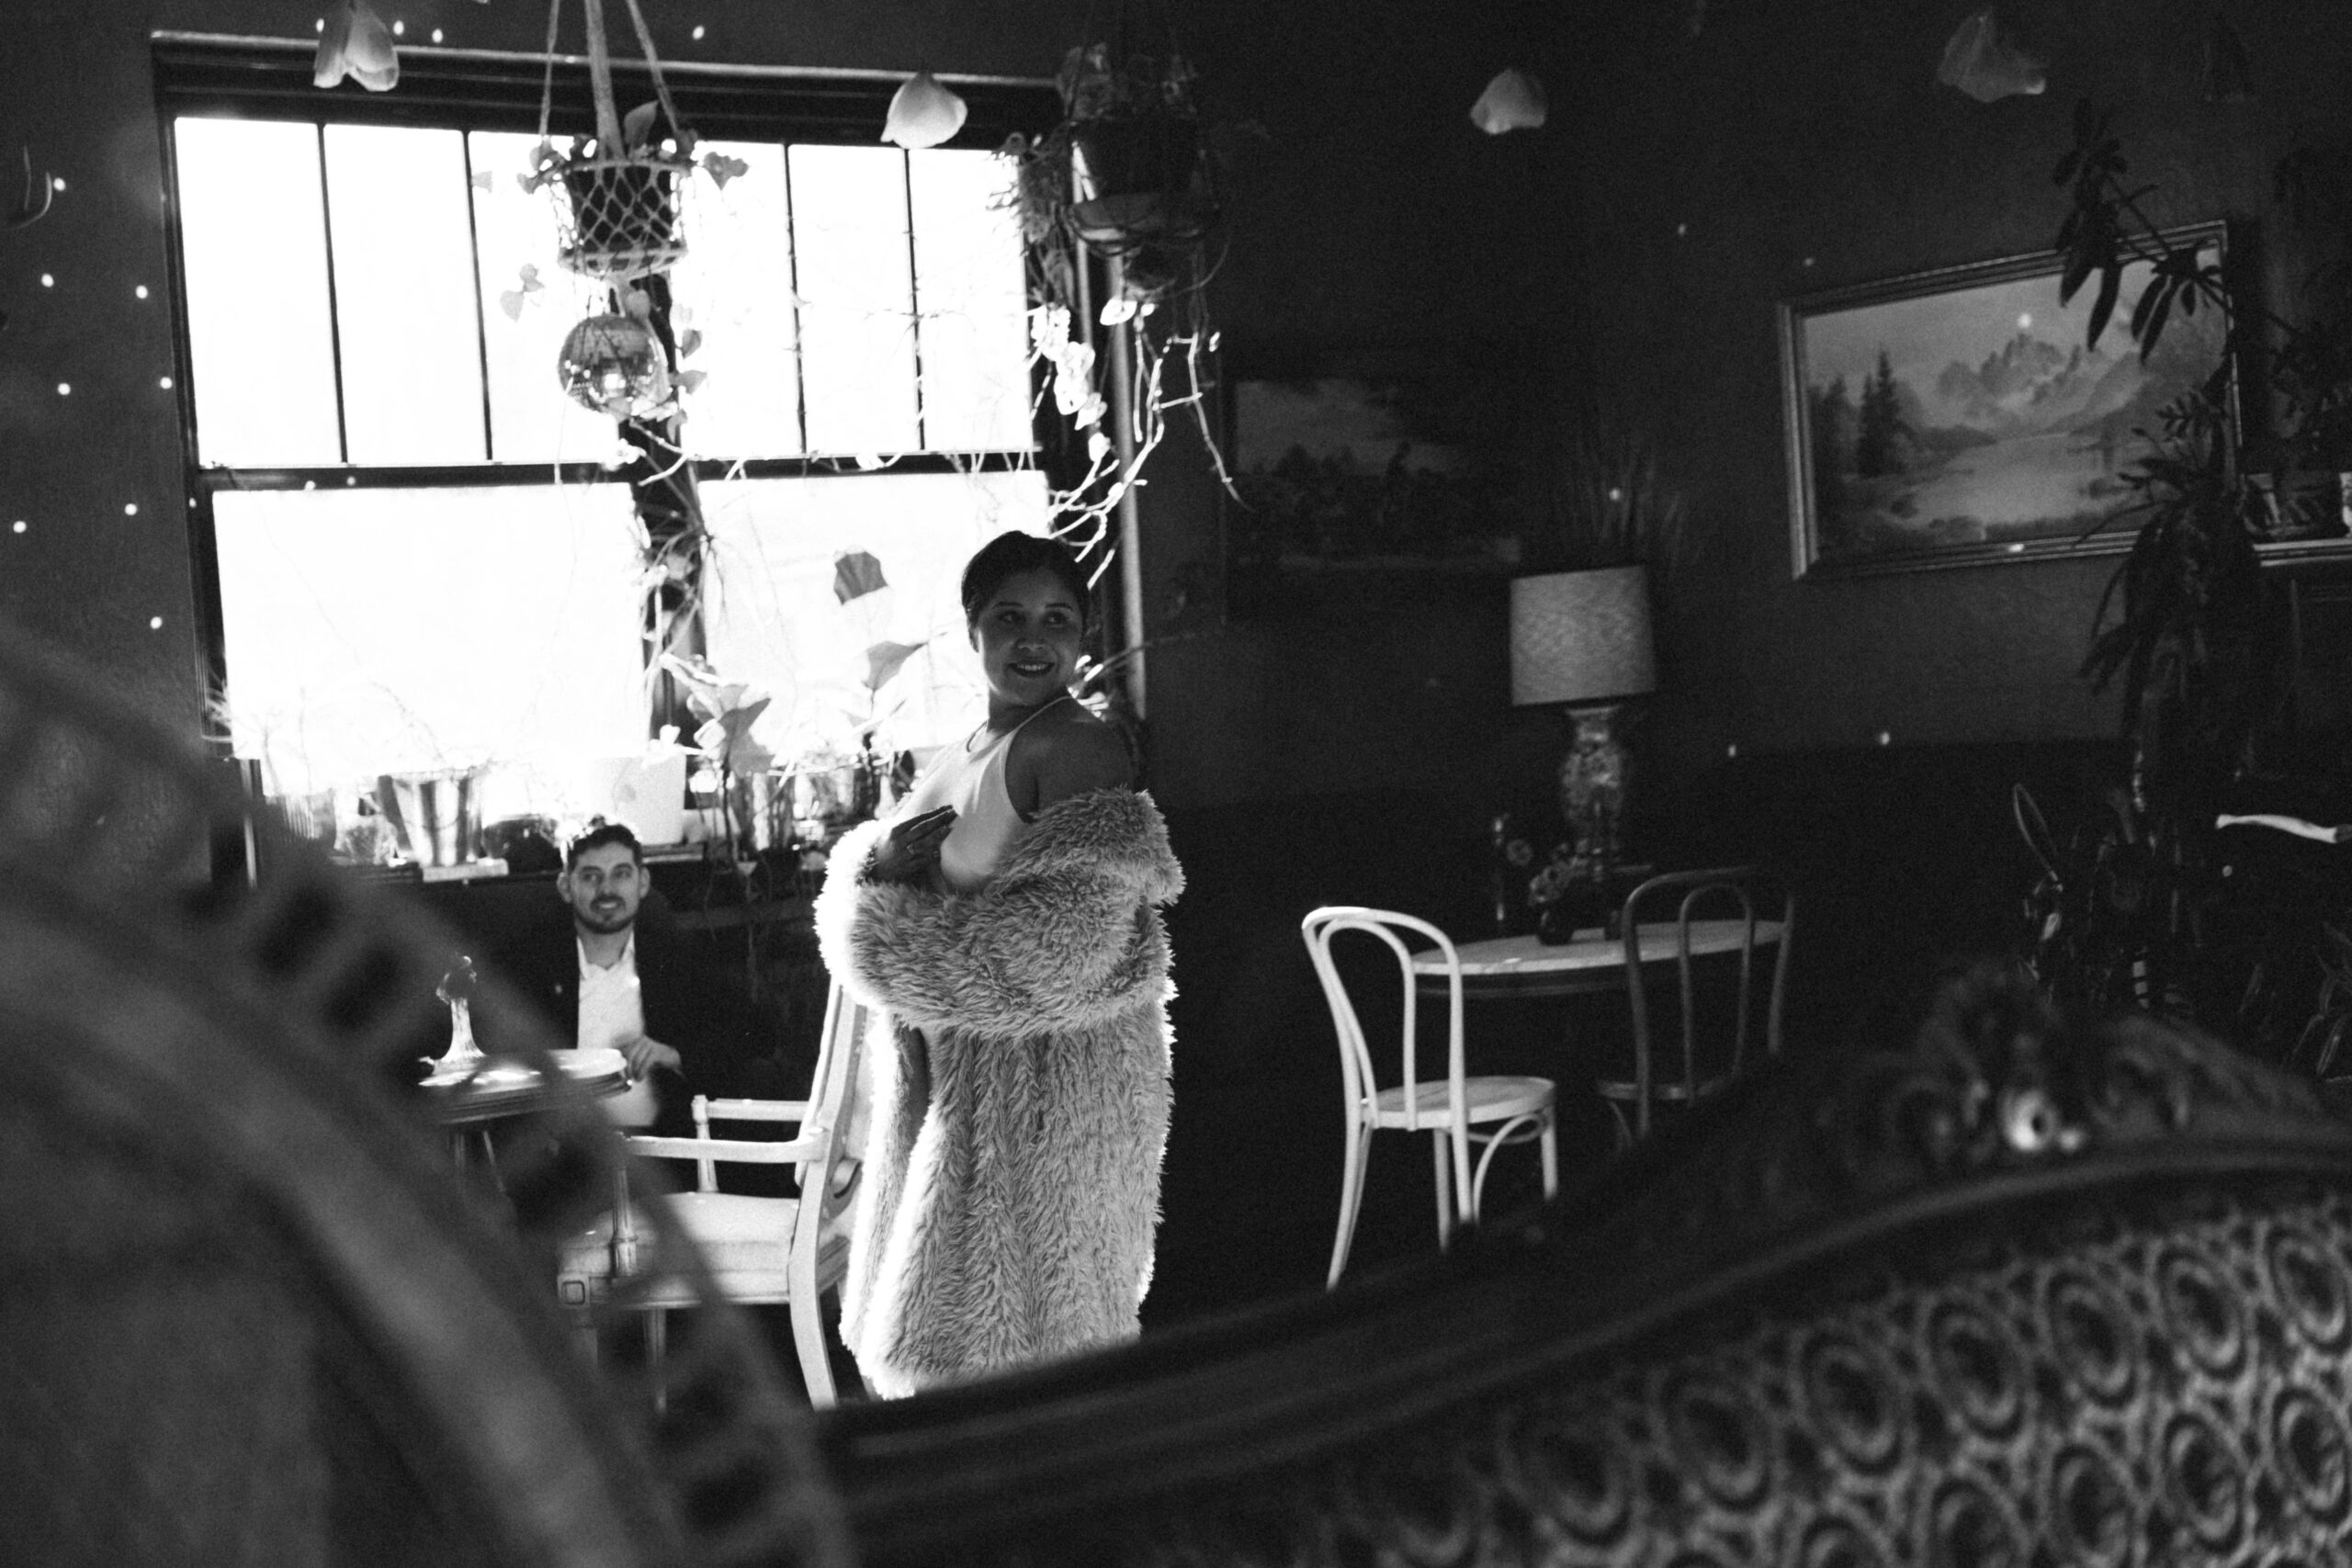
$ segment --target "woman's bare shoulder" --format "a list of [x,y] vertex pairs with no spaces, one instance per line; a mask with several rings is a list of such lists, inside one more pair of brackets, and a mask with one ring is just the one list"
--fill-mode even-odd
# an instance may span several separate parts
[[1135,782],[1133,760],[1120,730],[1074,701],[1043,713],[1021,732],[1008,764],[1016,801],[1029,818],[1063,799],[1097,789],[1132,786]]

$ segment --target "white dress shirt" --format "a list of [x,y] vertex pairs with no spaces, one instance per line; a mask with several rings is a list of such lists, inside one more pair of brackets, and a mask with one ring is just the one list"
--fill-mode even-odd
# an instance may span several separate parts
[[[582,1049],[616,1048],[644,1034],[644,1019],[632,930],[616,962],[608,966],[595,964],[577,940],[579,971],[577,1046]],[[616,1122],[632,1127],[648,1126],[655,1120],[658,1107],[650,1080],[639,1079],[622,1094],[602,1102]]]

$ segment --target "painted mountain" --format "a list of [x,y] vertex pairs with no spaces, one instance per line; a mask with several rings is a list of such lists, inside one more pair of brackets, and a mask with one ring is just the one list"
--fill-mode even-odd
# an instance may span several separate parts
[[2129,272],[2114,321],[2097,349],[2085,344],[2088,288],[2062,310],[2049,275],[1822,314],[1804,321],[1808,444],[1814,502],[1813,560],[1851,563],[1956,547],[2013,546],[2086,536],[2114,517],[2130,498],[2121,476],[2143,454],[2164,405],[2195,389],[2220,358],[2222,325],[2215,311],[2174,317],[2155,354],[2143,364],[2123,328],[2146,272]]

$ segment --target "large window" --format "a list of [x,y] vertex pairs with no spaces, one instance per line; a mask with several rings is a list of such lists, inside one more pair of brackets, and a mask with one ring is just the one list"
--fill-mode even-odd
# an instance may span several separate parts
[[[200,570],[217,589],[216,640],[226,738],[280,795],[357,791],[381,773],[490,766],[488,811],[577,815],[584,802],[573,784],[648,746],[647,538],[616,469],[630,455],[610,419],[572,403],[557,382],[558,348],[575,322],[607,308],[605,289],[561,268],[550,193],[523,188],[536,136],[492,114],[439,123],[341,123],[310,103],[175,105],[171,117]],[[707,141],[728,177],[693,176],[683,208],[689,255],[671,276],[684,383],[681,465],[695,472],[708,538],[690,591],[711,665],[771,694],[759,739],[785,761],[934,747],[975,722],[982,693],[955,599],[956,570],[976,545],[1001,529],[1046,526],[1048,485],[1035,466],[1023,266],[999,157],[977,149],[917,152],[780,134]]]

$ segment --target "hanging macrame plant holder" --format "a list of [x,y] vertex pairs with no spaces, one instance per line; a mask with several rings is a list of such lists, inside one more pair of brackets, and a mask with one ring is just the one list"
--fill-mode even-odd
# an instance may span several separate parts
[[[557,152],[548,137],[558,27],[563,0],[552,0],[537,149],[526,189],[560,186],[565,198],[558,204],[559,259],[568,270],[615,286],[673,267],[688,250],[680,222],[679,196],[694,164],[694,138],[678,118],[637,0],[625,0],[658,101],[662,126],[647,125],[641,143],[630,146],[616,102],[601,0],[584,0],[589,69],[596,127],[594,142],[576,140],[569,153]],[[666,149],[658,134],[664,125],[673,139]]]

